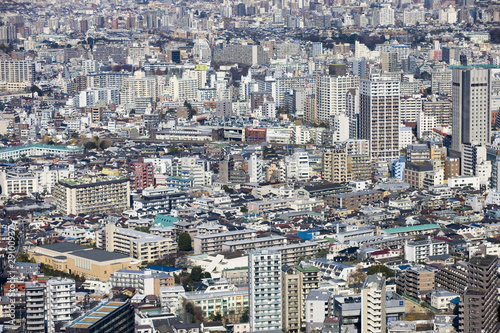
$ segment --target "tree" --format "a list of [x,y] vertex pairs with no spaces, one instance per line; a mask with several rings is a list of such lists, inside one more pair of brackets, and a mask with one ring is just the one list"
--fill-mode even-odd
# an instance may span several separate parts
[[230,188],[226,185],[223,185],[222,188],[225,192],[229,194],[233,194],[234,193],[234,189]]
[[33,85],[31,88],[31,92],[34,93],[35,91],[38,95],[38,97],[42,97],[43,96],[43,92],[42,91],[37,85]]
[[315,254],[316,259],[317,258],[326,258],[327,254],[331,252],[327,249],[324,249],[319,251]]
[[378,274],[376,273],[381,273],[387,278],[394,277],[395,275],[393,271],[386,266],[384,265],[373,265],[368,268],[367,273],[369,275]]
[[192,247],[191,245],[192,243],[191,236],[187,233],[181,233],[178,237],[178,244],[179,250],[184,251],[191,251]]
[[200,266],[196,266],[192,268],[190,277],[193,282],[199,282],[201,281],[203,276],[202,273],[202,269]]
[[357,271],[354,271],[348,276],[347,281],[349,285],[353,285],[360,284],[364,282],[367,276],[365,272],[363,270],[359,269],[355,270]]
[[246,307],[243,312],[241,316],[241,322],[243,323],[245,323],[249,322],[249,309],[250,308]]
[[244,206],[243,205],[240,209],[241,212],[243,213],[247,213],[248,212],[248,208]]

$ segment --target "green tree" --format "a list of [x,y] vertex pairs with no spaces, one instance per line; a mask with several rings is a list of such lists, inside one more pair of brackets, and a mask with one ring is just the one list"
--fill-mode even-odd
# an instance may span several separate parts
[[202,269],[200,266],[196,266],[192,268],[190,277],[193,282],[199,282],[201,281],[203,277],[202,273]]
[[367,273],[369,275],[378,274],[376,273],[381,273],[387,278],[394,277],[395,275],[395,273],[385,265],[373,265],[368,268]]
[[226,185],[223,185],[222,188],[226,193],[230,194],[234,193],[234,189],[230,188]]
[[243,213],[247,213],[248,212],[248,208],[244,206],[243,205],[240,209],[241,212]]
[[326,258],[326,257],[329,252],[329,250],[328,249],[324,249],[319,251],[315,254],[316,259],[317,258]]
[[241,322],[243,323],[245,323],[249,322],[249,309],[250,308],[246,307],[243,312],[241,316]]
[[187,233],[181,233],[178,237],[178,244],[179,250],[184,251],[191,251],[192,247],[192,243],[191,236]]

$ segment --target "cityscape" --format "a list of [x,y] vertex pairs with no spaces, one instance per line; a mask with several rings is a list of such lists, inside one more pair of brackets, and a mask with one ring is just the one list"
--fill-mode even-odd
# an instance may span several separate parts
[[2,0],[0,8],[0,332],[57,333],[500,333],[500,2],[475,0],[68,0]]

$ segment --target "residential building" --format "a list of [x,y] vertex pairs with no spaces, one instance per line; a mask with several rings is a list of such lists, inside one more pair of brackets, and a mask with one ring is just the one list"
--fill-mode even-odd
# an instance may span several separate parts
[[466,333],[478,332],[491,333],[497,332],[499,327],[498,312],[498,257],[484,254],[478,253],[469,260],[467,286],[461,296],[459,308],[459,331]]
[[257,235],[255,230],[249,229],[244,230],[238,230],[229,232],[212,234],[202,235],[195,236],[193,240],[194,248],[194,254],[199,254],[203,253],[210,254],[218,254],[222,252],[222,244],[226,242],[241,240],[255,239]]
[[405,243],[404,254],[405,252],[405,260],[416,263],[420,262],[424,262],[429,256],[441,255],[449,253],[449,249],[448,245],[445,241],[437,239],[427,239],[425,240],[419,240],[407,243]]
[[69,322],[72,318],[71,316],[75,310],[76,301],[75,280],[64,278],[53,278],[46,281],[45,307],[45,316],[47,324],[47,333],[52,333],[56,332],[56,324],[60,322]]
[[124,288],[131,287],[135,289],[139,293],[145,295],[159,295],[161,288],[174,286],[174,279],[173,275],[163,272],[154,273],[150,270],[143,271],[139,270],[118,270],[111,275],[110,278],[111,286]]
[[177,247],[176,240],[155,235],[127,228],[118,227],[113,224],[106,224],[104,228],[96,233],[96,246],[110,252],[120,253],[141,261],[153,261],[161,259],[175,252]]
[[133,306],[130,302],[108,301],[101,304],[86,314],[81,316],[66,326],[66,332],[71,333],[133,333],[135,330],[135,323]]
[[362,332],[372,333],[385,332],[386,330],[386,292],[385,277],[381,274],[375,274],[367,276],[361,289],[361,318]]
[[249,313],[250,327],[251,331],[276,331],[282,329],[282,323],[281,319],[282,311],[282,300],[281,283],[282,279],[281,266],[281,253],[267,249],[260,249],[258,250],[250,251],[248,256],[249,264]]
[[485,145],[490,143],[491,132],[490,97],[490,74],[489,69],[472,67],[458,68],[453,69],[452,115],[453,113],[452,128],[453,132],[451,149],[458,152],[463,151],[462,144],[479,145]]
[[419,265],[415,265],[403,271],[401,275],[397,278],[396,282],[398,290],[403,293],[410,296],[418,299],[421,293],[435,289],[435,274],[437,270],[428,266]]
[[136,191],[141,191],[150,186],[154,184],[154,180],[153,165],[150,163],[144,163],[141,157],[138,162],[133,164],[133,186]]
[[371,79],[364,79],[360,81],[360,138],[369,140],[370,144],[370,153],[373,158],[378,158],[378,160],[393,160],[399,158],[399,140],[400,112],[399,103],[400,99],[399,92],[399,82],[385,78],[380,78],[374,77]]
[[26,332],[31,333],[46,333],[45,322],[45,285],[37,282],[25,282],[26,308],[26,315],[25,328]]
[[322,179],[334,183],[343,183],[347,182],[351,180],[351,175],[348,174],[347,159],[347,155],[345,150],[339,149],[328,149],[323,152],[322,161]]
[[53,194],[56,208],[63,214],[97,214],[113,212],[122,212],[130,207],[130,179],[126,177],[109,178],[95,177],[86,177],[84,178],[60,180],[55,186],[53,190]]

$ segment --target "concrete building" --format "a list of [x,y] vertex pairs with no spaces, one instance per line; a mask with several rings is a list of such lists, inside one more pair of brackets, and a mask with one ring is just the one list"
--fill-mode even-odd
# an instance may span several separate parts
[[222,247],[223,243],[232,241],[254,239],[257,237],[256,230],[250,229],[240,230],[222,233],[202,235],[195,236],[193,240],[194,248],[194,254],[218,254],[222,252]]
[[266,249],[261,249],[249,252],[249,313],[250,327],[251,331],[280,331],[282,328],[281,314],[282,316],[282,298],[281,283],[282,279],[281,262],[281,255],[279,252]]
[[72,319],[71,315],[75,311],[76,299],[76,286],[74,280],[65,278],[64,279],[58,278],[53,278],[46,281],[45,308],[46,310],[45,315],[47,323],[47,333],[52,333],[56,332],[56,324],[60,322],[70,321]]
[[406,243],[404,249],[405,256],[405,260],[416,263],[417,262],[423,262],[427,260],[429,256],[441,255],[449,253],[449,249],[448,245],[445,241],[441,240],[433,239],[428,239],[426,240],[420,240],[412,242]]
[[138,162],[133,164],[133,186],[136,191],[141,191],[150,186],[154,184],[154,180],[153,165],[150,163],[144,163],[141,157]]
[[119,287],[123,288],[132,287],[140,294],[147,295],[159,295],[161,288],[170,287],[174,286],[174,279],[173,275],[163,272],[154,273],[150,270],[143,271],[139,270],[119,270],[110,275],[110,282],[112,287]]
[[348,174],[347,159],[347,155],[345,150],[339,149],[328,149],[323,152],[322,159],[322,179],[334,183],[344,183],[350,181],[352,177]]
[[386,332],[386,290],[385,279],[382,274],[375,274],[367,277],[361,289],[361,318],[362,332],[371,333]]
[[459,307],[459,331],[466,333],[478,332],[491,333],[498,332],[499,325],[498,314],[498,257],[489,255],[477,254],[470,259],[468,267],[468,280],[466,288],[461,296]]
[[37,282],[26,282],[25,285],[26,307],[26,312],[25,331],[29,333],[45,333],[45,296],[44,298],[45,290],[45,285],[41,284]]
[[332,115],[345,114],[346,110],[346,96],[349,89],[355,88],[357,84],[356,77],[343,74],[345,75],[326,75],[320,76],[316,86],[317,88],[316,96],[317,106],[316,111],[317,113],[316,122],[319,123],[323,122],[327,124],[330,123]]
[[89,279],[94,279],[102,281],[107,281],[112,273],[121,269],[135,269],[138,261],[121,254],[92,249],[90,247],[64,242],[34,247],[28,251],[28,255],[38,263],[43,263],[51,266],[55,269],[65,272],[79,275]]
[[397,287],[399,291],[405,294],[418,299],[421,293],[436,289],[435,288],[435,274],[437,270],[428,266],[416,265],[406,269],[396,280]]
[[113,212],[122,212],[130,207],[130,179],[126,177],[109,178],[91,177],[61,180],[54,187],[53,194],[55,201],[55,205],[59,212],[66,215],[72,214],[77,215],[82,213],[87,214],[97,214]]
[[0,159],[5,160],[9,160],[11,159],[16,160],[22,157],[43,156],[66,157],[72,155],[78,154],[82,154],[85,149],[83,147],[71,146],[59,146],[55,145],[35,144],[27,144],[23,145],[0,149]]
[[400,113],[399,102],[400,102],[399,89],[399,82],[383,78],[373,78],[371,79],[365,79],[360,81],[360,138],[368,140],[371,144],[370,151],[372,158],[376,157],[380,160],[394,160],[399,158],[399,141]]
[[32,61],[26,60],[0,60],[0,82],[17,83],[23,83],[27,86],[33,84],[35,76],[35,65]]
[[306,324],[306,332],[311,332],[314,326],[320,324],[322,325],[326,318],[331,316],[333,312],[332,301],[333,294],[329,291],[325,290],[311,290],[308,294],[305,303],[305,316],[304,320]]
[[458,152],[463,150],[462,144],[479,145],[490,144],[491,132],[490,93],[490,73],[488,68],[465,67],[453,69],[453,88],[452,97],[453,101],[452,108],[452,130],[453,132],[451,149]]
[[66,326],[66,332],[71,333],[133,333],[135,330],[135,323],[134,312],[132,304],[129,302],[107,301],[93,309],[88,313],[81,316]]
[[161,259],[175,252],[177,247],[176,240],[163,237],[127,228],[116,227],[114,224],[106,224],[106,226],[96,234],[96,246],[110,252],[120,253],[135,259],[142,261],[153,261]]

